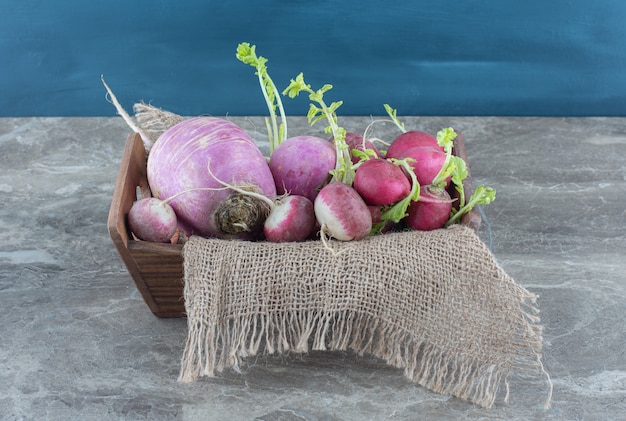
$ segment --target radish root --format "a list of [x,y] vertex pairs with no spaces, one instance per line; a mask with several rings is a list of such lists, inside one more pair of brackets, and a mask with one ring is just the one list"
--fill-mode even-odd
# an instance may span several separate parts
[[116,109],[118,114],[123,118],[126,123],[134,132],[139,134],[143,142],[145,148],[147,152],[152,148],[154,142],[123,108],[110,88],[106,82],[103,75],[101,75],[101,80],[104,86],[107,91],[107,100],[114,105]]
[[220,179],[212,172],[210,167],[211,163],[210,160],[207,165],[207,170],[216,182],[228,189],[235,191],[238,195],[232,195],[225,201],[220,206],[216,214],[218,225],[224,232],[235,234],[241,232],[252,232],[257,228],[260,221],[265,220],[267,216],[276,205],[273,200],[255,191],[256,186],[235,186]]
[[107,101],[113,104],[117,112],[134,132],[139,134],[143,142],[147,154],[153,146],[155,142],[165,131],[186,119],[185,117],[172,113],[142,102],[134,104],[133,109],[135,114],[134,119],[125,111],[108,85],[105,81],[103,75],[101,75],[101,80],[107,92]]
[[275,202],[271,199],[264,195],[254,191],[255,186],[246,186],[238,187],[234,185],[228,183],[220,179],[211,171],[210,166],[210,160],[207,166],[207,170],[211,176],[217,182],[226,188],[230,189],[238,193],[257,199],[267,205],[269,211],[275,206]]
[[347,248],[346,248],[338,252],[331,247],[328,240],[329,240],[333,237],[327,235],[327,228],[326,224],[322,224],[322,225],[320,229],[320,238],[323,245],[334,257],[336,257],[345,252],[349,249]]
[[369,131],[371,131],[374,125],[374,124],[379,123],[392,122],[393,124],[393,121],[388,119],[380,119],[376,120],[372,120],[365,129],[362,136],[363,137],[363,141],[368,140],[372,142],[372,143],[376,142],[388,147],[391,144],[377,137],[368,137]]

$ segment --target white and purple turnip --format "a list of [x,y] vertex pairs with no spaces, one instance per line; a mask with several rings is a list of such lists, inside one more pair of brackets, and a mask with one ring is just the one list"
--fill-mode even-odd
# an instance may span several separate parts
[[353,188],[342,182],[336,181],[328,184],[320,191],[314,202],[314,209],[317,220],[321,227],[322,235],[327,235],[338,240],[343,241],[359,240],[364,238],[369,234],[372,227],[372,215],[368,207],[359,194]]
[[179,227],[187,234],[221,238],[254,239],[260,234],[267,214],[267,206],[253,196],[240,193],[224,187],[218,180],[223,180],[233,186],[274,199],[276,195],[274,180],[266,160],[251,137],[241,128],[228,120],[212,117],[195,117],[183,121],[167,130],[155,143],[148,156],[147,166],[148,181],[154,197],[167,198],[188,190],[185,195],[173,199],[170,203],[178,218]]
[[151,197],[147,197],[134,202],[128,214],[128,222],[131,232],[140,240],[163,243],[170,242],[176,231],[177,227],[177,218],[173,209],[166,201]]

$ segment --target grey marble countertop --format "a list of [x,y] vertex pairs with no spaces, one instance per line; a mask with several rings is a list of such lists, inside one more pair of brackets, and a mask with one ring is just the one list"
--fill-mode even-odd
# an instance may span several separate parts
[[[511,384],[510,403],[497,402],[494,409],[483,409],[456,398],[439,395],[407,381],[401,372],[376,359],[344,353],[312,352],[302,356],[256,358],[242,367],[242,373],[227,372],[215,378],[182,385],[176,381],[187,331],[186,319],[161,319],[154,316],[143,302],[111,242],[105,223],[125,141],[129,131],[120,118],[0,118],[0,288],[0,420],[120,420],[408,420],[425,419],[448,420],[626,420],[626,196],[626,118],[582,118],[412,117],[403,119],[408,127],[434,132],[449,125],[464,132],[473,179],[498,190],[497,200],[485,208],[480,234],[507,273],[537,295],[544,331],[544,364],[555,385],[551,409],[543,410],[546,388]],[[264,124],[262,118],[232,118],[264,143]],[[371,117],[344,118],[345,128],[362,131]],[[320,133],[297,117],[292,123],[296,132]],[[375,130],[390,133],[392,128],[377,124]]]

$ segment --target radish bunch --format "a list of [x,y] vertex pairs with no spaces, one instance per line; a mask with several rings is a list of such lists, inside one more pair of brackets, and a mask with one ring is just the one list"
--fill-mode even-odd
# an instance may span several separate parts
[[[377,148],[372,141],[355,132],[348,132],[338,125],[336,112],[343,102],[326,103],[323,95],[333,88],[327,84],[316,90],[306,83],[301,72],[281,93],[292,98],[305,93],[311,102],[307,118],[310,125],[325,120],[328,124],[324,129],[327,138],[301,135],[289,137],[281,94],[267,72],[267,59],[256,55],[255,47],[243,42],[237,49],[237,59],[255,68],[269,112],[267,125],[271,156],[264,157],[250,136],[241,128],[226,120],[213,117],[198,117],[185,120],[166,131],[149,150],[147,171],[149,184],[155,198],[139,200],[129,214],[129,227],[138,238],[149,241],[168,241],[176,227],[186,234],[220,238],[280,242],[332,238],[342,241],[360,240],[368,236],[406,229],[425,230],[440,229],[456,222],[475,205],[490,203],[495,197],[495,190],[480,185],[466,201],[463,180],[468,176],[465,161],[452,153],[456,132],[451,128],[442,129],[435,136],[422,131],[406,130],[391,107],[385,104],[385,108],[391,119],[403,132],[383,150]],[[448,192],[451,184],[459,193],[458,203],[453,201]]]

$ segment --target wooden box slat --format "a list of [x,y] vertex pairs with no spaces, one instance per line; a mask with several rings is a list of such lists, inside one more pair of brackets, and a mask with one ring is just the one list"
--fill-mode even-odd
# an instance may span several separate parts
[[[160,317],[183,317],[185,312],[183,298],[183,285],[182,246],[178,244],[163,244],[138,241],[134,240],[127,226],[127,215],[136,198],[136,188],[140,185],[147,185],[146,166],[146,153],[141,139],[138,134],[133,134],[128,137],[122,158],[109,213],[108,222],[109,233],[117,250],[143,299],[154,314]],[[154,293],[164,286],[168,286],[167,299]]]

